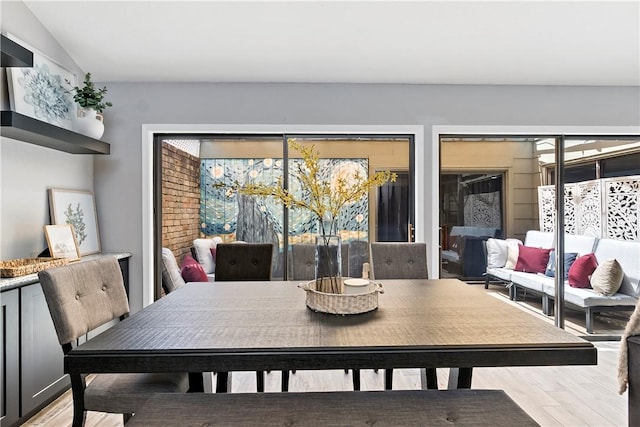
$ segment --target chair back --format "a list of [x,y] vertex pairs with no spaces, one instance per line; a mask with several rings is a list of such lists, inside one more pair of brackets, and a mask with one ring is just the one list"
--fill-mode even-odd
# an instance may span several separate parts
[[292,280],[311,280],[315,278],[315,244],[307,243],[291,244]]
[[384,279],[428,279],[427,258],[427,248],[426,243],[406,242],[371,242],[370,247],[371,253],[370,257],[372,278],[377,280]]
[[363,269],[363,263],[369,263],[370,250],[368,241],[353,241],[349,243],[348,265],[349,277],[362,277]]
[[129,307],[122,274],[117,259],[113,257],[102,257],[95,260],[80,262],[38,272],[39,279],[55,328],[59,342],[63,347],[92,330],[110,321],[121,317],[129,313]]
[[269,243],[245,243],[241,244],[231,243],[221,243],[217,245],[216,256],[216,266],[215,281],[260,281],[271,280],[271,276],[273,252],[273,244]]
[[161,250],[162,278],[162,286],[166,294],[168,294],[186,283],[182,277],[180,268],[173,253],[169,248],[163,247]]

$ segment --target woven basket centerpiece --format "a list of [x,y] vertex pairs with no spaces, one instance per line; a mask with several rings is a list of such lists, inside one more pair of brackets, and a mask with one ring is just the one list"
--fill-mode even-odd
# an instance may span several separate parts
[[[359,314],[372,311],[378,308],[378,294],[384,292],[380,283],[367,280],[368,286],[359,287],[363,290],[359,293],[329,293],[318,291],[317,287],[323,284],[314,280],[309,281],[298,286],[306,292],[306,303],[307,307],[314,311],[332,314],[339,314],[343,315],[352,314]],[[344,284],[346,278],[337,278],[340,282],[340,290],[349,287]],[[327,277],[322,280],[329,280]]]

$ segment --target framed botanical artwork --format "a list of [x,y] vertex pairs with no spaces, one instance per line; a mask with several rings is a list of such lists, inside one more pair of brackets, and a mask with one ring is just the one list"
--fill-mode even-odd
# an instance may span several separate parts
[[63,128],[70,129],[77,110],[71,90],[76,81],[75,75],[70,71],[9,33],[5,36],[33,52],[33,67],[6,67],[10,109],[16,112]]
[[76,237],[81,256],[101,252],[98,224],[94,195],[91,191],[59,189],[49,189],[49,198],[51,221],[54,225],[68,224],[72,226]]
[[80,253],[72,226],[68,224],[64,225],[45,225],[44,228],[49,251],[52,257],[59,258],[66,258],[72,261],[79,260],[81,256]]

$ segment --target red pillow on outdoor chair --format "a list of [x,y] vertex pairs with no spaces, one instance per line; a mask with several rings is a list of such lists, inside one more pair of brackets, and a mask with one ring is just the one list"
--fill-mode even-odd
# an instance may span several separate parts
[[190,255],[185,255],[182,263],[181,270],[181,274],[185,282],[207,282],[208,278],[202,266]]

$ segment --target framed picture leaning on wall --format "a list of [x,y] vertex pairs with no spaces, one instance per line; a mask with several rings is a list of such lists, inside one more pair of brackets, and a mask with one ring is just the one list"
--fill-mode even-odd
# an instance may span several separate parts
[[101,252],[97,215],[94,196],[93,192],[79,190],[57,189],[49,189],[49,198],[51,221],[55,225],[59,225],[68,224],[72,226],[75,232],[75,236],[78,244],[80,255],[86,255]]
[[44,228],[47,243],[51,256],[55,258],[66,258],[72,261],[80,260],[80,254],[79,250],[72,226],[68,224],[63,225],[45,225]]

